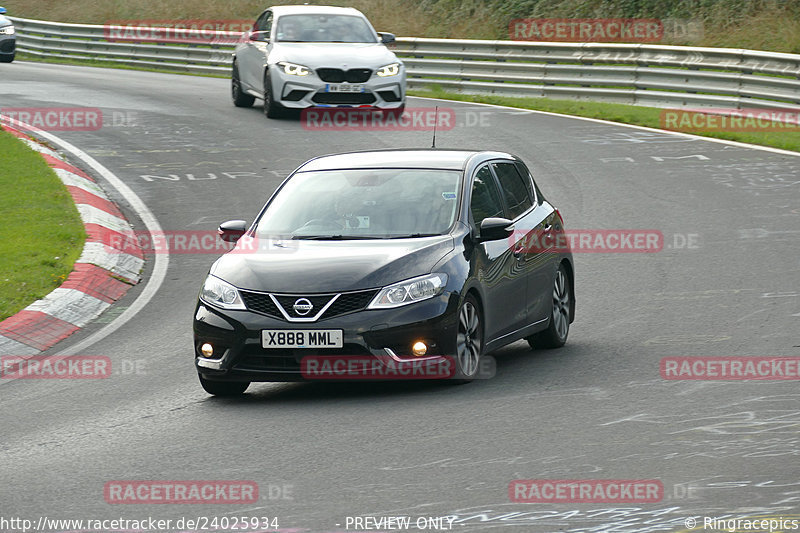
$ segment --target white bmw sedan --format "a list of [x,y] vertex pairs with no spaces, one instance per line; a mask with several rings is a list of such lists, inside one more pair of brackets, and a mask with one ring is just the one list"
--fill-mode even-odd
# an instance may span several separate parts
[[394,42],[394,34],[376,32],[363,14],[354,8],[330,7],[305,5],[301,6],[277,6],[267,9],[259,16],[250,32],[244,34],[234,53],[232,76],[232,96],[235,106],[251,107],[257,97],[264,100],[264,113],[271,118],[279,117],[287,108],[301,109],[313,107],[365,107],[402,112],[405,106],[406,80],[404,65],[385,45]]

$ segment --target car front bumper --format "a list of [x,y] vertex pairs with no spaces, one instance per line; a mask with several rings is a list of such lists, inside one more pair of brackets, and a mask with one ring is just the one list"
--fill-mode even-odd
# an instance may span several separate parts
[[383,78],[373,74],[366,82],[354,84],[363,86],[363,92],[329,92],[329,85],[341,85],[337,83],[329,83],[323,80],[313,71],[305,76],[286,74],[280,67],[274,66],[270,68],[273,98],[284,107],[299,109],[314,107],[371,107],[381,109],[397,109],[405,105],[405,71],[401,69],[397,75]]
[[[305,381],[310,379],[302,370],[302,358],[312,356],[339,358],[376,359],[383,362],[416,361],[452,361],[456,350],[458,294],[446,292],[436,297],[393,309],[363,310],[311,323],[294,323],[249,311],[223,310],[199,301],[195,312],[194,329],[194,349],[196,370],[205,379],[227,381]],[[261,338],[263,329],[290,329],[294,330],[339,329],[343,330],[343,349],[263,348]],[[428,344],[429,350],[425,356],[417,357],[411,355],[411,345],[420,340]],[[205,358],[199,348],[205,343],[212,344],[215,353],[213,358]]]

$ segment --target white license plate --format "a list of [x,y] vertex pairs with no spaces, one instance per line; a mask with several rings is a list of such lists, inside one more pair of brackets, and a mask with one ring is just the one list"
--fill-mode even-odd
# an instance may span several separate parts
[[349,93],[361,93],[365,92],[365,87],[361,84],[326,84],[326,92]]
[[262,330],[262,345],[264,349],[275,348],[343,348],[343,330]]

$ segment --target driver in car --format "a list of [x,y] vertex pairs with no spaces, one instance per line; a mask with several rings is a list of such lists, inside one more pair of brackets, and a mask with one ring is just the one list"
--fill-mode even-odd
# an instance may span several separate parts
[[300,33],[298,28],[296,24],[290,20],[285,21],[281,21],[280,27],[278,33],[278,39],[284,41],[296,41],[300,40]]
[[333,209],[328,211],[326,214],[320,217],[310,219],[293,232],[297,235],[307,235],[316,232],[322,232],[326,234],[332,232],[341,233],[345,230],[364,229],[369,227],[368,217],[361,217],[366,220],[363,222],[356,213],[365,204],[360,199],[344,196],[337,196],[334,200],[332,205]]
[[358,215],[359,209],[363,209],[364,202],[360,199],[349,198],[345,196],[339,196],[334,203],[334,208],[338,218],[337,221],[343,229],[359,229],[362,225]]

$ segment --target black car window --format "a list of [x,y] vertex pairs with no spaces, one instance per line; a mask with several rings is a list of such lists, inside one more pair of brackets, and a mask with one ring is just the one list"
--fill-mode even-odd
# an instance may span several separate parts
[[284,236],[295,238],[322,238],[336,236],[343,238],[393,238],[445,234],[457,219],[458,193],[461,189],[461,172],[454,170],[385,168],[361,169],[327,170],[295,173],[272,199],[257,224],[256,235],[261,238]]
[[485,165],[478,170],[473,181],[470,208],[473,221],[478,228],[482,222],[485,218],[494,217],[504,217],[504,211],[499,192],[488,165]]
[[525,181],[528,188],[535,203],[541,205],[543,198],[541,192],[533,179],[531,172],[528,169],[522,162],[516,162],[517,169],[522,176]]
[[526,211],[533,205],[532,202],[529,188],[513,163],[494,163],[493,166],[504,195],[512,220]]
[[256,31],[265,32],[264,37],[267,40],[270,36],[271,27],[272,19],[272,12],[266,12],[260,16],[256,23]]

